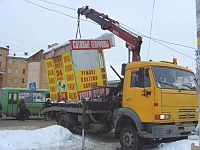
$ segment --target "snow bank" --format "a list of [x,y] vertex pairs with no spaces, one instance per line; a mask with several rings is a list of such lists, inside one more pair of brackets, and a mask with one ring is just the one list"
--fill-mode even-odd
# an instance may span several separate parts
[[67,129],[63,127],[56,125],[54,125],[49,127],[35,130],[7,130],[1,131],[0,129],[0,150],[19,150],[27,149],[25,150],[34,149],[58,149],[63,146],[64,147],[70,146],[72,141],[74,137],[72,133]]
[[159,146],[155,149],[155,148],[151,150],[169,150],[169,149],[172,150],[191,150],[191,144],[193,143],[197,146],[199,146],[199,136],[197,135],[191,135],[187,137],[189,138],[187,139],[181,140],[173,142],[167,143],[163,143],[159,144]]

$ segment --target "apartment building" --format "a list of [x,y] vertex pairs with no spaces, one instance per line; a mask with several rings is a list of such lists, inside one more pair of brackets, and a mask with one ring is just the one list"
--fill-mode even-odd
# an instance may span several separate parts
[[27,87],[26,76],[27,72],[26,71],[26,65],[27,65],[25,60],[28,58],[28,52],[23,52],[11,53],[8,46],[6,47],[0,47],[0,88],[7,87],[16,87],[20,88]]
[[6,82],[7,68],[7,56],[9,53],[9,48],[8,46],[6,47],[0,47],[0,88],[5,87],[6,87]]

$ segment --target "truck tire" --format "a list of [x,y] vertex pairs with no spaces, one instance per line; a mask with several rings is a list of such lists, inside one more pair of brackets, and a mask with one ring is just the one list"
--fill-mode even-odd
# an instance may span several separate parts
[[68,121],[67,120],[66,115],[62,115],[59,117],[58,124],[59,125],[61,126],[69,129]]
[[129,125],[125,125],[122,129],[120,133],[120,143],[123,150],[141,150],[142,145],[140,137],[138,135],[136,130],[133,126]]

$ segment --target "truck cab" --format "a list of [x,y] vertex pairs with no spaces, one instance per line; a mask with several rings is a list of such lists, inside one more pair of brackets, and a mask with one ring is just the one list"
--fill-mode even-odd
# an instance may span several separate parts
[[[135,139],[143,138],[156,139],[169,138],[180,137],[184,137],[191,133],[195,128],[197,124],[198,116],[198,111],[197,113],[198,106],[197,85],[194,73],[190,69],[186,68],[173,64],[165,62],[156,62],[150,61],[148,62],[140,62],[128,63],[125,68],[123,91],[122,104],[122,108],[119,108],[115,125],[115,135],[120,137],[120,141],[123,149],[136,147],[140,145],[139,142],[130,142],[135,140],[129,135],[132,134],[137,133]],[[138,144],[134,146],[134,143]]]

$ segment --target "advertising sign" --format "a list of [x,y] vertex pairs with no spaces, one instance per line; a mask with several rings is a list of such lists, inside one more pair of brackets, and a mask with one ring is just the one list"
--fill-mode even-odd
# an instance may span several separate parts
[[102,85],[101,69],[99,68],[95,68],[97,69],[81,70],[77,70],[76,73],[76,79],[78,87],[78,91],[84,91],[91,90],[92,87],[96,85]]
[[72,50],[90,50],[105,49],[109,49],[110,47],[110,41],[108,40],[70,40],[70,45],[71,43]]
[[64,70],[65,82],[67,90],[68,96],[68,98],[74,101],[77,101],[78,99],[77,89],[76,84],[74,70],[72,60],[70,54],[70,52],[65,52],[67,53],[62,54],[62,58]]
[[44,62],[46,62],[46,66],[48,79],[48,83],[50,92],[50,96],[52,100],[57,100],[57,93],[56,82],[55,78],[54,71],[53,59],[49,59]]
[[64,101],[68,99],[67,96],[66,84],[65,82],[63,70],[62,57],[63,56],[59,56],[57,57],[56,57],[52,60],[54,60],[54,67],[55,71],[54,69],[55,73],[56,85],[58,93],[58,101],[62,101],[62,100]]

